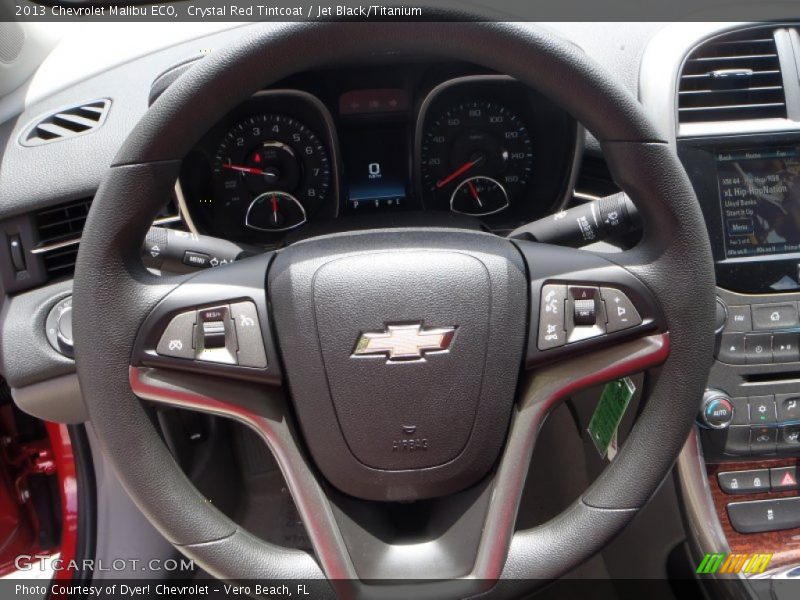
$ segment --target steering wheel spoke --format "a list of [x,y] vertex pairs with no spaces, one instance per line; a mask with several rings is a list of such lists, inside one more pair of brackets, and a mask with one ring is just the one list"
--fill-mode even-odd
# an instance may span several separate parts
[[[516,243],[526,259],[530,278],[531,309],[525,365],[529,369],[589,352],[607,349],[627,340],[667,330],[666,320],[653,294],[643,282],[629,270],[606,255],[568,248],[522,241]],[[618,257],[624,258],[626,254],[622,253]]]
[[145,320],[140,329],[132,356],[132,367],[154,367],[211,374],[227,378],[248,380],[275,385],[280,383],[281,375],[277,353],[271,335],[264,284],[271,254],[264,254],[221,267],[202,271],[179,284],[158,303]]

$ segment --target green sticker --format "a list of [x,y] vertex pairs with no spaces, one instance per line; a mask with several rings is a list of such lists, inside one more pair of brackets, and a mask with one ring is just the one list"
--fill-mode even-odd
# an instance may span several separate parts
[[596,409],[589,424],[588,431],[601,457],[606,457],[611,443],[614,439],[621,420],[635,392],[635,386],[630,378],[626,377],[606,384]]

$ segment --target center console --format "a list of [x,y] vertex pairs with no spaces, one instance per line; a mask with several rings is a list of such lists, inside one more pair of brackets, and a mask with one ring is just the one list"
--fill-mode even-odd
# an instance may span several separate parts
[[716,334],[716,355],[698,419],[700,437],[707,468],[708,485],[728,544],[735,552],[777,550],[771,568],[798,561],[800,553],[791,541],[800,529],[800,503],[797,459],[800,455],[800,133],[778,134],[685,138],[678,140],[678,153],[693,184],[705,216],[714,256],[718,288]]

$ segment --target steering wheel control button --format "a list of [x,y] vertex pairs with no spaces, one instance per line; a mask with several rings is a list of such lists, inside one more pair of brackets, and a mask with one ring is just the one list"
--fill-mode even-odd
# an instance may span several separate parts
[[753,329],[758,330],[782,329],[793,328],[800,325],[800,317],[798,314],[798,309],[795,303],[773,303],[768,304],[758,304],[752,306],[752,315]]
[[752,330],[752,324],[751,309],[750,305],[727,306],[727,320],[725,328],[725,331],[734,332],[747,332]]
[[776,408],[773,396],[758,396],[749,398],[749,409],[750,423],[754,425],[771,424],[776,422]]
[[747,334],[745,337],[745,356],[747,364],[766,364],[772,362],[772,334]]
[[607,333],[612,333],[640,325],[642,323],[642,319],[637,310],[626,294],[617,289],[601,287],[601,296],[606,306],[607,320]]
[[594,298],[587,300],[574,300],[574,315],[573,317],[575,325],[580,326],[592,326],[596,324],[597,314]]
[[800,485],[798,482],[798,468],[796,466],[769,468],[770,476],[770,486],[772,491],[783,491],[800,489]]
[[72,295],[62,299],[55,304],[48,314],[45,324],[45,331],[48,341],[53,348],[61,354],[69,357],[73,356],[72,313]]
[[782,423],[795,421],[800,422],[800,394],[780,394],[775,396],[777,407],[777,420]]
[[178,315],[172,319],[162,335],[157,346],[156,351],[159,355],[177,358],[191,359],[195,358],[195,351],[193,342],[196,319],[196,311],[190,311]]
[[231,305],[231,317],[234,321],[238,344],[238,365],[246,367],[267,368],[267,360],[259,320],[254,302],[240,302]]
[[234,324],[231,318],[229,306],[225,305],[199,310],[197,314],[198,328],[197,326],[198,337],[196,345],[197,350],[196,359],[200,361],[228,364],[237,364],[237,355],[238,347]]
[[566,322],[567,336],[567,343],[572,343],[604,335],[606,331],[606,325],[605,312],[601,301],[599,288],[580,286],[568,286],[567,308],[566,312],[569,316]]
[[773,427],[756,427],[751,429],[750,434],[750,449],[753,454],[775,454],[777,446],[777,428]]
[[741,533],[751,533],[784,530],[800,527],[800,497],[759,500],[729,503],[727,507],[728,515],[734,529]]
[[737,365],[742,365],[746,363],[745,348],[745,335],[742,333],[723,333],[721,337],[720,344],[717,354],[718,361],[728,364]]
[[546,284],[542,287],[538,339],[537,344],[540,351],[559,347],[566,344],[565,318],[564,314],[567,298],[567,285]]
[[771,474],[769,469],[760,469],[756,470],[722,472],[718,473],[717,478],[721,489],[727,494],[743,494],[764,492],[768,492],[770,488]]
[[202,324],[203,330],[203,345],[204,349],[223,348],[226,346],[225,323],[222,321],[207,321]]
[[713,390],[709,390],[704,394],[702,411],[701,415],[703,423],[708,427],[712,429],[724,429],[729,427],[733,419],[734,411],[734,407],[731,399],[721,392]]

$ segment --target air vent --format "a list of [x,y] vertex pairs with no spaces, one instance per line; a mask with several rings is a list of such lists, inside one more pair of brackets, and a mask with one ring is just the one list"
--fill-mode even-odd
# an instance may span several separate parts
[[86,198],[39,211],[35,216],[36,227],[38,232],[39,240],[35,253],[41,254],[48,279],[55,279],[73,275],[78,249],[78,242],[82,233],[92,200],[91,198]]
[[[93,198],[85,198],[39,211],[35,215],[35,223],[38,234],[38,242],[31,252],[35,255],[41,256],[49,280],[66,277],[73,274],[80,240]],[[182,227],[182,222],[175,199],[172,197],[153,224],[164,227]]]
[[779,118],[787,118],[786,105],[779,59],[772,29],[752,29],[716,38],[696,48],[686,60],[680,79],[678,105],[680,123],[687,123]]
[[24,146],[36,146],[88,133],[98,128],[103,124],[111,104],[110,100],[102,99],[83,104],[65,108],[42,119],[28,129],[21,141]]

